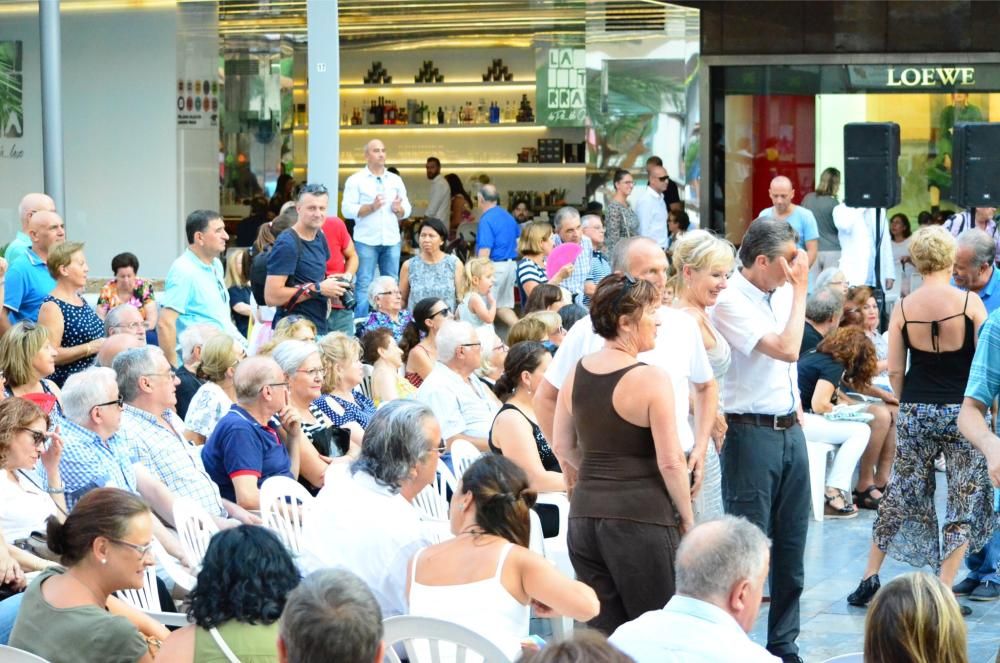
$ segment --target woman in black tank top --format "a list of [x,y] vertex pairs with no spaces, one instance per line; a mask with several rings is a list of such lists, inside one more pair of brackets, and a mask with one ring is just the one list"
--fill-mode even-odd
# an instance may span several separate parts
[[604,278],[592,299],[591,318],[595,332],[605,339],[604,349],[584,357],[560,389],[555,416],[555,450],[563,469],[577,477],[571,498],[568,543],[571,561],[579,579],[594,588],[601,603],[601,612],[589,625],[606,634],[647,611],[661,609],[674,593],[674,557],[681,534],[694,526],[689,479],[685,458],[678,439],[669,377],[663,370],[636,362],[638,352],[654,349],[660,293],[650,283],[617,274]]
[[[940,226],[928,226],[917,231],[910,242],[911,260],[923,278],[922,286],[895,305],[889,325],[889,371],[893,389],[900,401],[897,428],[897,446],[890,480],[877,513],[867,568],[859,587],[847,598],[851,605],[865,605],[880,587],[878,572],[886,554],[918,567],[928,565],[936,569],[944,583],[950,587],[966,552],[980,550],[990,538],[994,529],[993,493],[984,456],[958,431],[957,420],[975,350],[977,332],[987,316],[983,303],[975,293],[963,293],[950,285],[956,250],[955,239]],[[943,452],[946,462],[948,501],[947,519],[939,529],[934,503],[935,481],[934,457]],[[963,614],[972,614],[968,607],[962,606]]]

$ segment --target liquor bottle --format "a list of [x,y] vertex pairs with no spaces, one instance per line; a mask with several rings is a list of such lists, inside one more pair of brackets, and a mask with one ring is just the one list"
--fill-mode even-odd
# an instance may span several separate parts
[[445,123],[445,114],[443,109],[440,105],[437,111],[437,122],[440,126]]
[[376,119],[375,100],[372,100],[369,107],[367,114],[367,124],[372,125],[376,124]]

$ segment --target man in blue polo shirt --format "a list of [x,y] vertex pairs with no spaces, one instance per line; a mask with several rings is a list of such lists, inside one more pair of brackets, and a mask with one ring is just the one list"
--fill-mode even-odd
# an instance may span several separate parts
[[791,181],[786,176],[777,176],[771,180],[768,193],[773,205],[761,211],[757,218],[765,218],[769,217],[789,223],[798,235],[798,247],[804,249],[807,253],[810,266],[815,262],[818,254],[819,231],[815,217],[810,210],[792,202],[795,192]]
[[493,262],[495,276],[492,288],[492,294],[497,304],[497,317],[509,327],[516,323],[518,319],[514,309],[514,294],[517,254],[517,241],[520,235],[520,227],[512,215],[499,205],[499,195],[495,186],[491,184],[485,184],[480,188],[477,198],[479,207],[483,210],[478,224],[476,250],[477,256],[489,258]]
[[953,284],[959,288],[977,293],[990,313],[1000,307],[1000,274],[995,266],[996,250],[993,238],[985,232],[975,227],[962,232],[958,235],[955,262],[953,268]]
[[[218,423],[202,449],[203,464],[210,477],[219,485],[221,496],[248,510],[260,510],[259,486],[271,476],[299,477],[299,452],[305,442],[298,415],[289,405],[288,379],[275,361],[267,356],[256,356],[240,361],[233,378],[237,401]],[[279,427],[274,426],[276,416]]]
[[216,211],[196,210],[187,217],[185,229],[189,247],[172,265],[167,275],[157,327],[159,344],[171,366],[179,366],[176,350],[177,339],[188,326],[199,323],[211,324],[238,339],[242,337],[232,321],[228,291],[223,280],[223,268],[219,258],[225,251],[228,238],[222,218]]
[[32,244],[24,256],[11,265],[7,274],[4,296],[4,307],[9,314],[0,316],[0,333],[4,332],[13,324],[23,321],[36,322],[40,307],[44,299],[55,286],[55,281],[49,273],[46,263],[50,249],[65,241],[65,231],[63,221],[56,212],[40,211],[32,215],[28,225],[28,233]]

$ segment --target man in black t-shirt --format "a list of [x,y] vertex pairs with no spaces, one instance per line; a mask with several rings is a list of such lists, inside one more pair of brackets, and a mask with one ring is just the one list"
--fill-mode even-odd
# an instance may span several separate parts
[[813,350],[828,333],[838,327],[843,312],[844,302],[842,291],[829,288],[823,288],[812,294],[807,300],[805,316],[806,320],[800,351],[800,357]]
[[297,220],[295,224],[279,235],[267,258],[267,275],[264,292],[267,305],[278,307],[272,324],[276,325],[281,318],[291,314],[301,315],[315,324],[318,335],[327,334],[328,298],[342,296],[349,283],[334,277],[326,278],[326,264],[330,254],[326,238],[320,231],[326,219],[329,197],[327,189],[323,185],[307,184],[301,188],[296,202]]

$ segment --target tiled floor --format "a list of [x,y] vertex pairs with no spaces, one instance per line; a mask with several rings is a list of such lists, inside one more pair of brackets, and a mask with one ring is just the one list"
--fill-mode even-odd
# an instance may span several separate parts
[[[808,663],[820,663],[833,656],[862,651],[865,609],[848,606],[845,597],[855,589],[865,568],[874,512],[863,510],[859,518],[843,521],[810,522],[805,559],[805,589],[801,602],[801,632],[798,642],[802,658]],[[967,619],[970,663],[994,663],[1000,643],[1000,601],[987,603],[967,601],[974,613]],[[896,576],[915,569],[888,558],[880,573],[883,585]],[[756,642],[766,643],[767,604],[764,604],[751,635]],[[943,511],[944,477],[939,472],[937,496],[939,514]],[[964,573],[960,572],[958,579],[963,579]]]

